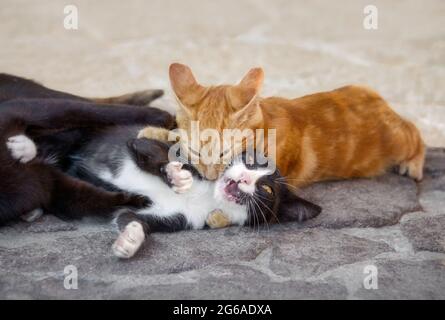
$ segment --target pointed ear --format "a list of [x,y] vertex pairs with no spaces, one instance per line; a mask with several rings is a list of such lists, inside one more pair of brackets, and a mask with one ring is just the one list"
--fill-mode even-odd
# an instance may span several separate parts
[[236,109],[241,109],[249,105],[256,96],[258,96],[261,89],[264,78],[264,71],[260,68],[254,68],[249,71],[240,82],[239,84],[231,88],[230,93],[230,98],[232,106]]
[[293,222],[291,221],[302,222],[311,219],[317,216],[321,213],[322,209],[321,207],[317,205],[299,197],[292,192],[288,190],[286,196],[282,200],[280,204],[279,213],[279,220],[282,222]]
[[152,139],[142,138],[135,138],[127,141],[127,147],[133,157],[139,162],[150,162],[153,164],[159,163],[168,162],[168,155],[169,145],[161,141]]
[[195,101],[192,101],[198,89],[202,88],[197,82],[191,70],[188,66],[178,63],[174,63],[170,65],[169,71],[169,75],[172,88],[176,95],[183,103],[187,104],[191,104]]
[[150,140],[146,138],[133,138],[127,141],[127,147],[130,152],[135,155],[141,155],[144,151],[145,150],[149,148],[146,146],[150,144]]
[[240,82],[238,86],[247,89],[254,89],[258,93],[261,89],[263,83],[264,77],[264,72],[262,68],[254,68],[250,70],[249,71]]

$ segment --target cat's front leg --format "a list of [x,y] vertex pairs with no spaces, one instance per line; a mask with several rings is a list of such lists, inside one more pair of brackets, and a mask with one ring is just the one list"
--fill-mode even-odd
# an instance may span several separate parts
[[169,136],[170,130],[164,128],[149,126],[147,126],[138,132],[138,134],[137,138],[143,138],[159,140],[164,142],[168,142],[168,138]]
[[177,193],[184,193],[188,191],[192,187],[193,183],[193,176],[190,171],[183,168],[183,164],[181,162],[173,161],[168,163],[165,167],[165,173],[166,171],[168,181],[172,185],[172,189]]
[[219,209],[216,209],[211,212],[207,218],[206,223],[210,228],[214,229],[227,227],[231,225],[231,223],[230,219],[223,211]]

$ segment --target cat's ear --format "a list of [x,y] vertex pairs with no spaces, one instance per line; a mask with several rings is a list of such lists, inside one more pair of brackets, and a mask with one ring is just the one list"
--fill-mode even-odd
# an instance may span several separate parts
[[188,66],[178,63],[174,63],[170,65],[169,71],[169,75],[172,88],[177,97],[185,106],[189,106],[196,102],[197,96],[200,92],[203,87],[199,85],[194,76],[191,70]]
[[264,79],[264,72],[262,68],[252,68],[244,77],[240,82],[238,86],[245,89],[252,89],[258,94],[261,89]]
[[230,95],[231,102],[232,106],[236,109],[242,109],[250,106],[253,101],[259,94],[262,87],[263,82],[264,78],[264,71],[260,68],[253,68],[246,74],[239,84],[231,88]]
[[317,216],[321,213],[322,209],[321,207],[311,202],[301,198],[294,194],[292,191],[288,190],[283,198],[280,203],[279,214],[279,218],[278,216],[280,222],[288,222],[292,221],[301,222],[311,219]]

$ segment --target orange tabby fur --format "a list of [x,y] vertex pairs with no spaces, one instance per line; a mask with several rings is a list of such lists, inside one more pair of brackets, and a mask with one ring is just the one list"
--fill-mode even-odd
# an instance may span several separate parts
[[[418,180],[422,179],[425,149],[419,132],[413,124],[397,115],[377,93],[368,88],[360,86],[347,86],[332,91],[318,93],[294,99],[288,99],[276,97],[262,98],[258,96],[264,78],[262,69],[252,69],[238,85],[204,87],[197,83],[191,71],[186,65],[172,64],[170,68],[170,80],[181,107],[177,115],[178,128],[190,130],[190,120],[199,120],[200,129],[213,128],[222,133],[223,128],[252,128],[277,129],[277,166],[290,183],[296,186],[329,179],[345,179],[359,177],[371,177],[379,175],[392,166],[399,165],[400,172]],[[196,168],[209,179],[215,179],[224,168],[224,165],[207,165],[199,164]]]

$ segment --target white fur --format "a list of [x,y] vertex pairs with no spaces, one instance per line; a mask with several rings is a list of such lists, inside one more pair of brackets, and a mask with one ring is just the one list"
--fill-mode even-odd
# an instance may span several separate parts
[[166,167],[166,171],[168,176],[171,180],[173,184],[173,190],[177,193],[184,193],[188,191],[192,187],[193,183],[193,177],[190,171],[182,169],[183,164],[179,162],[175,161],[168,163]]
[[[254,169],[256,170],[247,169],[245,165],[242,161],[237,161],[229,168],[228,168],[224,174],[224,177],[236,181],[240,181],[238,186],[240,190],[246,193],[253,194],[255,191],[255,186],[257,181],[263,176],[268,175],[272,173],[269,169]],[[242,181],[247,180],[244,182]]]
[[26,163],[32,160],[36,157],[37,153],[37,149],[35,143],[31,139],[24,135],[16,135],[18,136],[13,136],[8,139],[6,144],[11,153],[11,155],[14,159],[18,160],[22,163]]
[[115,176],[107,170],[103,170],[97,174],[102,179],[111,183],[124,190],[144,195],[150,198],[154,204],[151,207],[138,210],[138,214],[147,214],[162,217],[167,217],[182,213],[185,217],[188,223],[195,229],[200,229],[204,227],[208,214],[215,209],[220,209],[227,214],[233,224],[243,224],[247,218],[247,212],[245,207],[229,201],[221,197],[216,199],[214,195],[216,185],[215,182],[204,180],[195,180],[187,192],[177,193],[171,188],[160,178],[142,171],[130,158],[126,158],[123,162],[120,172]]
[[145,233],[141,224],[137,221],[133,221],[127,225],[124,230],[119,236],[115,242],[112,247],[113,252],[117,257],[126,259],[133,257],[143,243],[145,239]]

